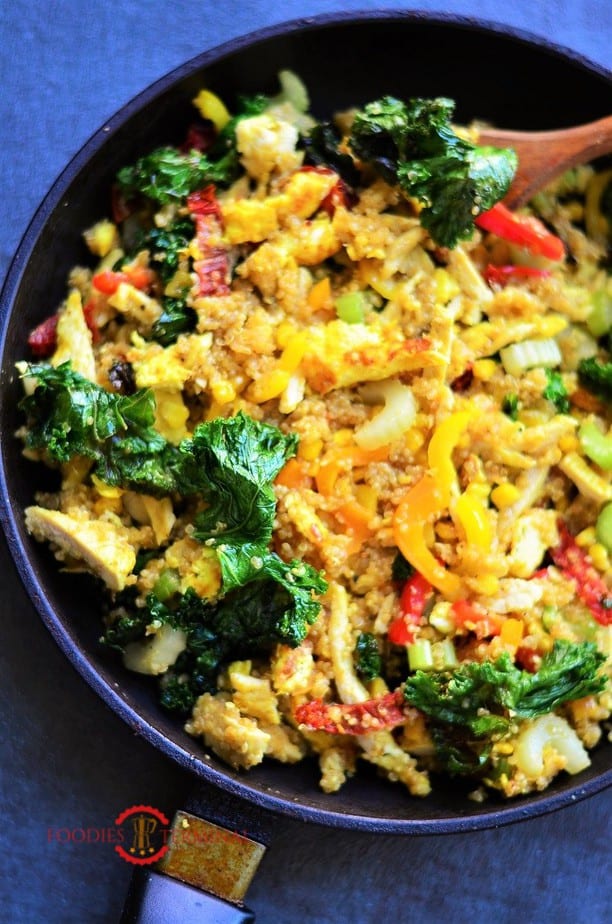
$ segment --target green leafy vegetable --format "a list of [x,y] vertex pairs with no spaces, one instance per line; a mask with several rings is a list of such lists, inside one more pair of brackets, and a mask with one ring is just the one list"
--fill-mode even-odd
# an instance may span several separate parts
[[[316,619],[319,607],[312,598],[312,591],[321,591],[322,581],[314,570],[294,563],[294,567],[303,569],[295,584],[279,582],[273,579],[262,579],[233,590],[222,598],[213,602],[201,599],[191,588],[179,596],[177,604],[163,603],[153,594],[149,594],[145,606],[128,615],[123,615],[107,629],[103,641],[108,645],[122,650],[128,642],[145,638],[145,628],[149,623],[166,624],[183,630],[187,637],[186,648],[160,682],[160,701],[166,708],[183,713],[189,712],[198,696],[204,692],[216,692],[218,674],[223,665],[232,659],[266,654],[279,642],[295,647],[304,639],[309,624]],[[308,578],[312,578],[312,586],[307,586]]]
[[211,183],[224,187],[228,186],[240,175],[241,169],[236,144],[235,130],[239,120],[262,111],[268,103],[267,97],[256,97],[249,99],[241,99],[241,112],[232,118],[222,131],[212,147],[206,154],[193,150],[186,154],[171,146],[161,147],[138,159],[134,165],[124,167],[116,174],[119,187],[126,196],[141,194],[162,205],[183,200],[191,193]]
[[188,247],[195,233],[195,227],[191,218],[183,218],[175,221],[166,227],[154,227],[144,234],[139,240],[137,249],[148,249],[151,255],[150,264],[156,269],[164,283],[168,282],[177,271],[181,255]]
[[471,237],[474,229],[474,217],[489,209],[505,195],[516,170],[517,158],[513,150],[477,146],[457,135],[450,124],[455,105],[450,99],[411,99],[406,103],[392,97],[385,97],[357,112],[351,131],[349,143],[357,157],[373,166],[388,182],[399,185],[405,193],[418,199],[424,207],[419,218],[439,245],[453,247],[459,239]]
[[392,563],[391,576],[393,581],[402,584],[415,574],[415,569],[402,554],[399,550],[398,550]]
[[349,186],[356,186],[359,181],[359,172],[352,157],[340,149],[341,136],[330,122],[322,122],[314,126],[302,140],[306,151],[305,160],[307,164],[332,168]]
[[609,401],[612,400],[612,362],[603,362],[593,357],[581,360],[578,367],[578,375],[580,383],[588,390],[602,398]]
[[197,313],[187,305],[184,299],[165,297],[162,303],[162,311],[159,317],[152,326],[151,334],[152,338],[163,346],[168,346],[175,342],[180,334],[192,332],[195,328],[197,323]]
[[51,460],[64,463],[78,455],[93,461],[93,473],[107,484],[139,490],[156,495],[173,493],[177,488],[177,467],[181,460],[180,452],[165,440],[154,428],[155,400],[151,390],[140,390],[128,395],[110,393],[72,370],[69,361],[55,368],[44,363],[28,366],[27,375],[35,377],[37,384],[35,391],[20,402],[28,421],[25,443],[28,448],[41,451]]
[[377,640],[373,634],[363,632],[358,635],[355,651],[357,672],[364,680],[371,680],[381,675],[382,671],[382,659]]
[[[549,713],[566,702],[601,692],[605,685],[605,677],[597,673],[605,658],[591,642],[575,644],[564,640],[556,640],[552,649],[542,660],[540,669],[534,674],[516,668],[507,652],[494,661],[466,663],[453,672],[430,672],[418,671],[407,679],[404,692],[406,701],[428,715],[436,730],[435,738],[439,758],[449,770],[457,773],[462,762],[465,766],[485,762],[493,740],[510,732],[515,718],[532,718]],[[464,745],[458,750],[458,739],[471,742],[466,753]]]
[[516,393],[509,393],[503,398],[502,405],[502,411],[511,419],[516,421],[518,418],[520,404],[518,396]]
[[545,371],[547,378],[547,384],[543,392],[543,397],[551,401],[554,405],[557,411],[562,414],[568,414],[570,410],[570,404],[567,390],[563,381],[562,375],[558,372],[547,368]]

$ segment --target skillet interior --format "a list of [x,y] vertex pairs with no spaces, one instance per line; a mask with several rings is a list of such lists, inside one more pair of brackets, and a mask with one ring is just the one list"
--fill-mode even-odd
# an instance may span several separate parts
[[332,825],[401,833],[439,833],[488,827],[546,812],[597,791],[612,782],[609,744],[594,753],[592,766],[578,778],[560,778],[545,792],[502,805],[493,798],[482,806],[467,800],[460,785],[437,784],[428,800],[410,799],[401,788],[379,780],[367,768],[336,795],[327,797],[317,789],[317,768],[307,762],[290,768],[270,763],[241,776],[203,752],[203,748],[157,707],[152,687],[98,650],[100,619],[95,605],[96,591],[88,579],[62,575],[48,550],[30,539],[24,531],[22,512],[42,483],[41,469],[23,462],[18,441],[11,436],[21,422],[16,407],[20,392],[13,364],[25,356],[27,332],[55,309],[64,295],[67,270],[88,257],[79,233],[108,211],[110,182],[118,168],[156,145],[178,140],[193,113],[190,101],[202,84],[218,90],[229,102],[235,94],[276,90],[275,74],[287,66],[301,75],[310,89],[313,109],[319,116],[389,93],[404,97],[446,95],[457,100],[457,119],[485,118],[508,127],[545,129],[573,124],[608,114],[611,76],[570,55],[532,42],[527,36],[489,28],[467,20],[423,17],[418,14],[371,14],[328,17],[278,27],[204,54],[156,83],[114,116],[74,158],[41,205],[16,255],[2,295],[2,352],[0,402],[3,522],[11,551],[31,598],[64,653],[106,702],[138,733],[199,776],[269,808]]

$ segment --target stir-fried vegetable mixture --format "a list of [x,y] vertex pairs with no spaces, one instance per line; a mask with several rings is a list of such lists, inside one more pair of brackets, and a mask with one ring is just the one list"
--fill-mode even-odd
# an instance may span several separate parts
[[609,275],[612,172],[590,166],[574,170],[515,214],[502,203],[516,170],[515,152],[478,146],[476,129],[454,126],[452,101],[384,98],[318,123],[308,112],[308,93],[294,73],[281,72],[278,95],[225,101],[206,88],[194,100],[198,113],[182,140],[147,153],[119,171],[109,201],[110,216],[85,231],[93,266],[71,270],[65,302],[31,333],[22,372],[25,455],[57,470],[57,491],[38,495],[25,517],[32,536],[49,543],[66,571],[89,571],[107,590],[101,645],[156,685],[161,704],[234,767],[248,768],[268,757],[291,763],[316,754],[324,791],[334,792],[365,760],[415,795],[427,795],[431,771],[472,778],[475,799],[492,787],[508,797],[546,787],[559,772],[577,773],[590,764],[589,752],[608,733],[612,639],[612,433],[608,430],[612,380],[612,286]]

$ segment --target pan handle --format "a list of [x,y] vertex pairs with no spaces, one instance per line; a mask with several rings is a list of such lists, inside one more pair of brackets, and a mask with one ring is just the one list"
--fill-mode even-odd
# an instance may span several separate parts
[[249,802],[201,782],[186,801],[186,809],[177,811],[172,821],[165,855],[153,866],[140,866],[134,873],[119,924],[244,924],[255,921],[255,916],[243,903],[243,899],[269,843],[272,831],[272,819],[255,801]]
[[152,869],[138,869],[133,876],[121,919],[119,924],[247,924],[256,920],[254,914],[244,906],[234,904]]

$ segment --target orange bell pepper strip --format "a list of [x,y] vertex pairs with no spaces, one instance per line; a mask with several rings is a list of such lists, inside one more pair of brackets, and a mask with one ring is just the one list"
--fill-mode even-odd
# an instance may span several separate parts
[[369,464],[370,462],[383,461],[388,457],[388,446],[373,450],[369,450],[354,446],[332,448],[327,452],[321,462],[316,477],[317,489],[321,495],[329,496],[333,494],[336,481],[342,471],[346,469]]
[[428,521],[444,507],[444,498],[433,476],[427,474],[411,488],[400,502],[395,512],[393,526],[395,542],[405,558],[417,571],[450,600],[455,600],[462,595],[462,583],[459,577],[446,569],[434,556],[426,544],[425,527]]
[[304,464],[295,458],[291,458],[285,464],[276,477],[275,484],[281,485],[288,488],[295,489],[312,488],[313,484],[313,479],[308,473]]

